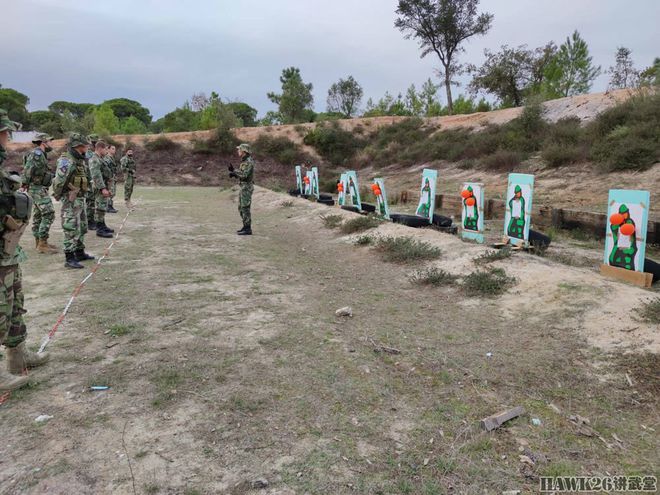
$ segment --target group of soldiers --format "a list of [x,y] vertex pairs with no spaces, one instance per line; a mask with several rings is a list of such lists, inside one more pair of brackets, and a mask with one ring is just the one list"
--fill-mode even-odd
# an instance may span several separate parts
[[[132,149],[128,148],[117,166],[115,146],[107,144],[96,135],[85,136],[76,132],[69,137],[66,148],[59,158],[54,172],[49,164],[48,153],[52,151],[50,135],[39,134],[33,139],[34,149],[25,155],[23,162],[23,175],[0,169],[0,344],[6,348],[7,372],[0,367],[0,393],[23,387],[28,380],[24,370],[47,363],[49,356],[47,352],[30,352],[25,345],[27,333],[23,317],[25,313],[20,263],[26,260],[26,255],[18,243],[33,216],[32,230],[37,251],[44,254],[56,253],[58,249],[48,241],[55,213],[50,191],[52,185],[53,197],[62,202],[61,217],[64,239],[65,267],[73,269],[85,268],[80,262],[95,259],[85,249],[84,239],[88,230],[95,230],[98,237],[112,237],[114,231],[105,222],[105,213],[116,213],[113,202],[116,192],[116,184],[120,169],[125,175],[124,199],[128,208],[132,208],[131,199],[135,179],[136,167]],[[11,120],[5,110],[0,109],[0,167],[5,160],[11,133],[20,129],[21,125]]]

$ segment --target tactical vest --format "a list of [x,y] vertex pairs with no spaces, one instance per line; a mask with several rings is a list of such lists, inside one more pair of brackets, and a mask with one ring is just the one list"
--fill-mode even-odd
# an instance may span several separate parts
[[[49,168],[45,156],[43,160],[39,158],[34,157],[34,151],[30,154],[33,155],[33,160],[38,163],[38,167],[35,167],[32,173],[29,184],[31,186],[38,186],[49,187],[52,183],[52,173]],[[25,167],[30,155],[26,155],[23,160],[23,166]]]
[[84,161],[80,160],[81,161],[77,161],[70,183],[74,187],[80,189],[78,196],[82,196],[84,192],[87,192],[89,188],[89,184],[86,170]]

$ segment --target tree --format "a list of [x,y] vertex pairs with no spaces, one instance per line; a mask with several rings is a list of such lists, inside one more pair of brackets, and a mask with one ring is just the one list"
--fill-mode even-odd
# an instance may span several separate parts
[[196,93],[192,95],[190,104],[193,111],[201,111],[208,107],[210,103],[210,100],[203,91],[199,93]]
[[635,69],[631,55],[632,51],[625,47],[618,47],[615,57],[615,65],[610,67],[608,71],[611,76],[609,84],[610,88],[617,89],[631,88],[637,86],[640,79],[640,75],[639,71]]
[[29,102],[28,96],[16,90],[9,88],[2,88],[0,84],[0,108],[2,108],[8,112],[9,118],[22,124],[25,129],[30,129],[30,115],[27,109]]
[[382,98],[376,103],[370,98],[367,103],[366,110],[362,117],[393,116],[412,116],[400,92],[395,99],[389,92],[386,92],[383,98]]
[[299,68],[290,67],[283,70],[280,79],[282,86],[282,94],[270,93],[266,94],[270,100],[278,106],[281,123],[288,124],[312,121],[308,119],[314,115],[312,108],[313,102],[312,90],[313,86],[311,83],[305,84],[302,79]]
[[120,124],[119,120],[112,110],[111,106],[103,104],[96,108],[93,113],[94,121],[94,126],[93,128],[94,132],[100,135],[110,135],[117,134],[120,129]]
[[149,110],[141,105],[139,102],[125,98],[118,98],[104,101],[101,105],[110,107],[116,117],[121,120],[134,116],[142,122],[145,126],[149,126],[153,120]]
[[481,90],[496,96],[503,106],[521,106],[525,98],[539,92],[544,78],[544,72],[556,49],[554,43],[549,43],[543,47],[532,50],[527,49],[526,45],[522,45],[516,48],[511,48],[506,45],[502,45],[500,52],[492,52],[487,49],[483,51],[487,59],[481,67],[470,66],[469,71],[474,75],[469,87],[474,94]]
[[85,113],[81,118],[66,110],[61,116],[61,128],[63,133],[66,134],[73,132],[81,133],[86,135],[92,132],[95,122],[94,112]]
[[656,57],[654,61],[653,65],[641,72],[640,77],[640,85],[647,86],[656,86],[660,85],[660,58]]
[[225,104],[234,114],[241,122],[243,127],[253,127],[257,125],[256,119],[258,111],[254,108],[247,104],[242,102],[231,102]]
[[491,27],[493,15],[488,13],[477,14],[477,8],[480,0],[399,0],[396,12],[399,16],[395,21],[395,26],[404,33],[406,39],[414,38],[418,40],[422,58],[434,52],[440,61],[442,68],[438,73],[443,77],[447,96],[447,104],[449,113],[453,113],[453,103],[451,89],[454,75],[460,73],[462,67],[457,62],[457,55],[464,50],[462,46],[463,42],[476,35],[484,35]]
[[437,98],[437,93],[439,86],[433,83],[430,77],[422,86],[422,89],[418,96],[422,103],[423,107],[423,112],[426,117],[440,116],[443,110],[440,102]]
[[189,102],[185,102],[181,107],[174,110],[155,122],[151,127],[153,132],[176,132],[193,131],[199,129],[200,113],[192,110]]
[[148,130],[144,123],[136,117],[132,115],[126,119],[123,119],[120,124],[120,134],[147,134]]
[[405,102],[406,108],[411,115],[416,116],[422,116],[423,112],[424,104],[418,93],[414,84],[410,84],[412,85],[407,89],[405,98]]
[[61,123],[62,117],[58,114],[45,109],[40,111],[35,111],[30,113],[30,120],[32,129],[36,131],[46,133],[56,138],[62,137],[63,133]]
[[592,63],[592,58],[589,54],[588,45],[580,36],[577,29],[560,47],[557,53],[550,62],[545,71],[544,87],[548,95],[555,98],[571,96],[588,92],[593,82],[601,72],[601,66],[595,67]]
[[363,90],[360,84],[351,75],[346,79],[341,79],[332,85],[328,91],[327,106],[328,112],[337,112],[343,114],[345,118],[352,118],[358,111],[359,106],[363,96]]
[[87,114],[93,111],[96,105],[88,103],[76,103],[64,101],[55,101],[48,106],[48,109],[52,112],[62,116],[67,112],[68,112],[77,118],[83,118]]

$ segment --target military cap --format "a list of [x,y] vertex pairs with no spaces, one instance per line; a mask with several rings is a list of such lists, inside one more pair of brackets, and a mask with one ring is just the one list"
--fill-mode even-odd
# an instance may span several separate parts
[[53,137],[47,134],[43,133],[39,133],[32,139],[32,143],[44,142],[53,140]]
[[9,117],[7,111],[3,109],[0,109],[0,131],[9,131],[11,132],[20,130],[22,126],[20,123],[12,121]]
[[238,150],[248,153],[251,153],[251,146],[247,143],[243,143],[238,146],[237,147]]
[[73,148],[77,147],[78,146],[84,145],[86,146],[90,144],[89,140],[83,135],[79,133],[72,133],[69,137],[69,145]]
[[91,134],[87,136],[87,140],[92,143],[93,143],[97,142],[100,138],[98,134]]

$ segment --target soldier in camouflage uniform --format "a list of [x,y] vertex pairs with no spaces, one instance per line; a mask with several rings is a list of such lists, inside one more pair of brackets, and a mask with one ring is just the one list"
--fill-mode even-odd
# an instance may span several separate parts
[[52,200],[50,196],[49,191],[53,176],[51,168],[48,163],[48,153],[53,150],[50,145],[52,138],[46,134],[39,134],[31,141],[38,146],[24,157],[24,168],[22,178],[23,186],[31,197],[34,203],[32,230],[35,240],[37,252],[44,254],[52,254],[57,252],[57,248],[53,245],[48,243],[50,229],[55,217],[55,213]]
[[108,152],[105,158],[108,167],[111,172],[111,180],[109,186],[109,190],[111,194],[108,203],[107,213],[117,213],[117,211],[114,207],[114,203],[113,201],[116,194],[116,186],[118,171],[118,166],[117,162],[115,158],[116,152],[116,148],[113,144],[108,147]]
[[[22,289],[22,275],[19,263],[26,259],[26,255],[18,244],[21,236],[28,226],[32,205],[32,201],[28,195],[18,191],[21,184],[20,175],[0,170],[0,343],[6,347],[8,372],[0,369],[0,393],[23,387],[29,379],[24,374],[25,369],[41,365],[48,361],[49,357],[48,353],[35,353],[27,350],[25,344],[27,333],[23,319],[24,309],[24,297]],[[20,125],[10,120],[6,111],[0,109],[0,165],[6,159],[6,147],[9,141],[11,132],[19,129]]]
[[[87,192],[85,199],[85,208],[81,217],[83,220],[83,225],[86,225],[86,230],[96,230],[96,225],[94,221],[95,199],[93,190],[90,188]],[[84,158],[88,183],[91,184],[91,174],[89,166],[89,161],[92,157],[95,149],[96,144],[99,139],[98,134],[90,134],[87,138],[90,144]]]
[[237,148],[238,155],[241,159],[241,163],[238,170],[234,169],[233,165],[229,165],[230,177],[239,179],[240,188],[238,209],[243,222],[243,228],[236,233],[239,235],[252,235],[251,222],[251,201],[254,188],[254,161],[251,156],[250,144],[242,143]]
[[89,160],[90,173],[92,177],[92,188],[94,192],[95,201],[94,222],[96,226],[97,237],[111,238],[114,230],[109,228],[105,223],[105,214],[108,206],[108,202],[111,194],[109,190],[112,173],[105,158],[107,154],[107,149],[106,144],[102,141],[97,141],[94,152]]
[[66,151],[58,158],[56,173],[53,182],[53,194],[55,198],[62,201],[61,216],[64,237],[65,267],[79,269],[84,267],[78,262],[94,259],[94,257],[85,252],[84,237],[87,230],[84,220],[87,193],[91,189],[85,163],[85,154],[89,142],[86,137],[80,134],[75,133],[70,136]]
[[133,149],[127,149],[124,157],[120,161],[121,169],[125,174],[124,193],[124,197],[127,207],[132,208],[131,198],[134,186],[136,169],[136,165],[133,156]]

